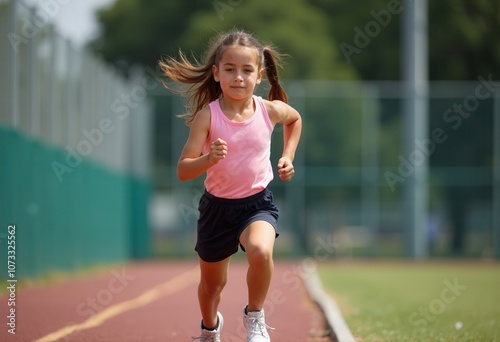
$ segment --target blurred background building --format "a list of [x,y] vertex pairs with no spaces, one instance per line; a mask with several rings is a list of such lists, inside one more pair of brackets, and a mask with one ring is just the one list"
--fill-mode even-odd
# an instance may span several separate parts
[[[492,0],[429,2],[425,13],[427,70],[422,78],[429,81],[425,96],[427,115],[415,118],[424,124],[424,136],[408,140],[407,95],[405,79],[405,44],[408,38],[403,19],[411,1],[381,0],[367,2],[307,0],[171,1],[112,0],[87,2],[88,13],[78,1],[0,1],[0,219],[2,233],[10,223],[18,226],[19,268],[27,277],[55,269],[72,269],[101,262],[150,257],[193,257],[198,200],[203,191],[203,178],[181,184],[175,176],[176,163],[189,129],[175,116],[183,111],[183,99],[164,90],[156,64],[163,56],[176,56],[179,49],[200,60],[209,40],[215,33],[237,27],[253,32],[263,43],[273,43],[280,51],[289,55],[281,73],[292,106],[299,110],[304,120],[303,137],[294,163],[298,172],[293,182],[285,184],[277,179],[270,184],[282,213],[276,253],[282,256],[304,256],[323,246],[332,257],[415,257],[407,195],[409,187],[426,190],[425,213],[419,218],[418,233],[425,238],[424,258],[454,257],[485,258],[500,257],[500,100],[498,78],[500,74],[500,47],[492,39],[500,34],[500,3]],[[272,161],[275,165],[281,152],[282,130],[278,126],[273,137]],[[412,182],[416,170],[425,165],[426,183]],[[0,236],[2,259],[6,257],[6,234]],[[84,19],[98,7],[94,20]],[[257,90],[265,97],[266,85]]]

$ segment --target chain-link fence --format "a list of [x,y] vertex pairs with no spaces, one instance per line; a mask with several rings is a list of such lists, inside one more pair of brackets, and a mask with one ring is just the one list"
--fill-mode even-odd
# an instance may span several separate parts
[[[426,234],[428,256],[460,256],[491,257],[499,248],[499,168],[498,148],[500,112],[497,83],[493,82],[490,75],[478,75],[478,80],[469,82],[431,82],[429,93],[429,116],[428,139],[415,142],[416,150],[405,155],[404,100],[405,96],[402,84],[398,82],[287,82],[285,86],[290,96],[290,103],[302,114],[304,123],[302,140],[295,161],[296,175],[291,183],[284,183],[276,178],[270,186],[282,211],[280,222],[281,235],[276,245],[277,253],[296,256],[325,249],[332,256],[406,256],[412,241],[407,222],[405,193],[406,181],[418,163],[429,162],[429,183],[425,185],[429,192]],[[204,190],[202,178],[182,184],[175,177],[175,165],[189,130],[175,115],[183,111],[182,99],[160,90],[153,96],[157,109],[156,115],[155,168],[156,193],[153,202],[152,219],[157,253],[178,256],[191,254],[195,239],[198,200]],[[282,149],[282,129],[278,125],[273,137],[272,162],[276,164]]]
[[126,80],[87,49],[77,48],[57,33],[51,23],[68,1],[44,1],[36,8],[28,7],[21,1],[0,1],[0,8],[0,178],[0,223],[1,269],[7,266],[7,226],[16,226],[16,257],[19,275],[33,276],[55,269],[71,269],[100,262],[109,262],[148,255],[149,246],[147,211],[150,184],[149,167],[150,104],[147,98],[148,89],[158,84],[144,73],[130,80]]

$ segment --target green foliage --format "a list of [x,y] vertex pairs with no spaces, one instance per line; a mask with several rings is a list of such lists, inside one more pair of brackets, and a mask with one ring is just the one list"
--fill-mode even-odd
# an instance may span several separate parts
[[[285,77],[299,79],[347,79],[396,80],[400,78],[400,48],[402,11],[396,11],[387,18],[385,23],[378,21],[381,31],[369,39],[368,44],[359,51],[348,56],[341,51],[340,44],[345,43],[355,47],[356,28],[364,32],[368,24],[377,21],[376,16],[392,7],[404,9],[404,2],[399,0],[374,0],[362,3],[346,0],[283,0],[269,1],[265,0],[165,1],[118,0],[112,6],[99,11],[98,16],[102,31],[101,36],[92,43],[93,48],[111,62],[123,61],[126,65],[137,63],[153,66],[162,55],[175,55],[180,48],[193,51],[199,56],[206,46],[207,40],[217,32],[237,27],[254,32],[262,41],[274,43],[283,52],[293,57],[286,69]],[[500,75],[500,45],[494,43],[494,37],[500,36],[500,2],[493,0],[444,0],[440,1],[428,1],[429,45],[429,77],[433,80],[471,80],[482,74]]]
[[[494,43],[494,37],[500,36],[500,2],[493,0],[444,0],[440,1],[428,1],[428,11],[429,79],[434,80],[475,80],[479,74],[500,74],[500,45]],[[380,33],[369,38],[369,43],[359,53],[350,54],[351,62],[364,80],[400,80],[401,40],[401,22],[403,18],[403,11],[391,15],[388,24],[380,24]],[[371,22],[381,22],[376,20],[377,14],[388,9],[392,5],[400,5],[404,10],[404,0],[372,0],[361,5],[357,2],[345,0],[307,0],[311,5],[321,9],[328,14],[330,34],[339,42],[355,46],[356,28],[366,33],[366,26]]]
[[500,45],[495,42],[496,37],[500,36],[500,2],[493,0],[445,0],[441,1],[429,1],[430,12],[429,25],[430,38],[429,45],[429,62],[430,80],[444,79],[449,80],[475,80],[480,75],[493,74],[497,80],[500,73]]
[[[280,52],[290,55],[291,57],[285,67],[283,75],[288,78],[303,79],[350,79],[357,78],[354,69],[343,60],[339,53],[335,39],[328,33],[328,17],[319,10],[307,5],[304,0],[284,1],[252,0],[254,1],[240,1],[239,5],[217,8],[216,10],[200,12],[191,18],[189,27],[182,39],[187,48],[200,53],[200,43],[204,43],[216,33],[229,30],[235,27],[252,32],[261,42],[274,44]],[[221,5],[224,1],[215,1]]]
[[243,1],[162,1],[118,0],[114,6],[100,11],[98,17],[102,27],[102,36],[91,45],[109,61],[121,61],[128,65],[135,63],[154,66],[162,55],[176,55],[180,48],[189,55],[190,51],[199,58],[206,47],[210,38],[216,34],[237,27],[254,33],[261,42],[275,44],[279,51],[292,56],[283,73],[283,77],[299,79],[357,79],[357,74],[352,66],[345,62],[339,52],[336,41],[328,32],[328,17],[319,10],[310,6],[303,0],[288,1],[284,0],[274,1],[261,0]]
[[380,33],[374,37],[370,38],[366,46],[361,48],[355,41],[357,35],[356,28],[364,32],[367,24],[375,20],[371,12],[373,11],[377,12],[388,9],[388,3],[395,0],[374,0],[361,4],[355,1],[341,0],[334,1],[326,0],[307,0],[311,5],[324,11],[329,17],[329,25],[330,35],[335,38],[339,45],[343,43],[348,44],[356,48],[360,47],[359,53],[347,54],[342,54],[342,57],[349,61],[352,65],[359,73],[362,79],[379,80],[393,80],[399,78],[400,52],[399,31],[400,33],[400,20],[401,14],[391,15],[389,23],[384,27],[381,26]]
[[117,0],[111,7],[102,9],[96,14],[101,27],[101,36],[90,45],[107,60],[111,62],[121,62],[127,66],[136,63],[153,66],[163,54],[174,54],[184,45],[180,38],[181,34],[185,31],[189,22],[186,18],[190,18],[196,12],[211,9],[211,2],[199,0],[185,1],[169,1],[155,0],[151,1],[133,0]]

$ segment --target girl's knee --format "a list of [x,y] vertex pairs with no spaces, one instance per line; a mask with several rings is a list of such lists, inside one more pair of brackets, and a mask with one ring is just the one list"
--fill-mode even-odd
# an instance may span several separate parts
[[255,245],[251,246],[246,250],[249,262],[252,263],[260,263],[258,264],[272,262],[272,260],[273,246],[268,246],[264,244],[258,244],[260,245]]

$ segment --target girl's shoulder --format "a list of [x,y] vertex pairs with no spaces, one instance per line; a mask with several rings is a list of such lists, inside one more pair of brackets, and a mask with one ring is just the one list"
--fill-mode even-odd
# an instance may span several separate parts
[[206,127],[206,128],[210,127],[211,113],[210,107],[207,104],[207,106],[200,110],[196,113],[192,123],[192,125],[195,125],[199,127]]
[[287,112],[287,111],[290,106],[284,102],[279,100],[275,100],[271,101],[264,99],[263,100],[263,101],[269,116],[273,123],[274,123],[278,122],[280,118],[283,114]]
[[262,99],[263,102],[269,114],[271,115],[271,112],[275,113],[278,112],[285,110],[288,106],[285,102],[278,100],[273,100],[271,101],[266,99]]
[[209,105],[206,106],[197,112],[197,116],[200,116],[206,118],[210,118],[211,110]]

